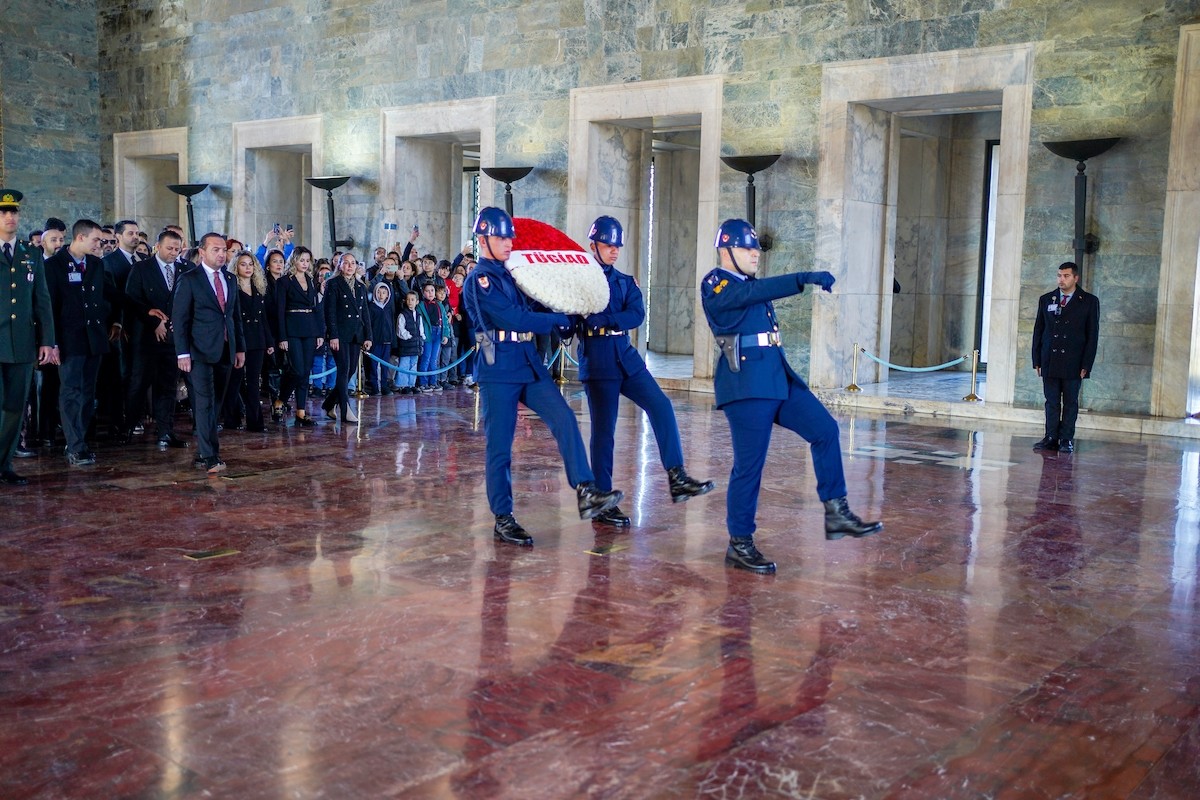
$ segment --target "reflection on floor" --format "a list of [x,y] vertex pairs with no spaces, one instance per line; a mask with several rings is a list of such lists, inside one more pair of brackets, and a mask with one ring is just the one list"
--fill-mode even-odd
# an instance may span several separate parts
[[665,354],[647,350],[645,360],[651,373],[658,379],[669,379],[676,380],[689,379],[693,376],[694,368],[694,359],[692,355]]
[[[708,395],[673,394],[692,474],[719,481],[717,493],[672,506],[652,435],[636,407],[622,405],[616,477],[636,526],[624,533],[580,522],[548,431],[532,416],[519,421],[514,466],[517,516],[537,539],[532,550],[494,544],[484,490],[483,441],[474,394],[459,390],[436,396],[365,401],[363,427],[221,434],[226,476],[208,479],[190,468],[192,451],[158,452],[148,440],[124,449],[100,445],[98,466],[70,469],[51,452],[18,463],[31,485],[3,491],[0,598],[0,795],[6,798],[195,797],[252,798],[1134,797],[1180,798],[1200,795],[1200,607],[1195,588],[1200,526],[1200,449],[1191,442],[1108,433],[1082,437],[1074,455],[1032,452],[1033,437],[989,422],[956,429],[943,421],[859,416],[840,419],[853,507],[887,526],[877,538],[825,542],[807,446],[788,432],[777,431],[762,489],[758,544],[780,567],[766,578],[724,568],[724,513],[730,454],[728,426]],[[589,434],[578,385],[565,389]]]

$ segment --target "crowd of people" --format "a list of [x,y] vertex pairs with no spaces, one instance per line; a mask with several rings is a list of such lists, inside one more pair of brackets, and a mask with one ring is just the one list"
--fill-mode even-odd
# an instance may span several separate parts
[[[190,446],[175,430],[177,413],[190,407],[201,451],[195,464],[219,472],[224,466],[195,423],[197,377],[191,368],[181,368],[179,332],[174,315],[183,276],[203,265],[219,268],[226,277],[213,291],[235,293],[237,351],[226,353],[229,369],[214,372],[211,393],[217,428],[267,432],[269,425],[315,426],[308,399],[320,398],[326,419],[358,422],[348,398],[360,392],[370,396],[429,394],[473,385],[470,322],[460,304],[462,284],[476,262],[469,245],[449,260],[415,252],[419,230],[392,249],[377,247],[368,265],[348,251],[319,259],[310,248],[293,242],[294,230],[273,225],[255,251],[235,238],[209,234],[189,250],[182,228],[171,224],[152,237],[131,219],[104,226],[84,218],[71,225],[51,216],[42,227],[17,240],[30,255],[40,254],[60,358],[37,365],[29,388],[12,457],[27,458],[62,450],[70,467],[95,465],[97,457],[89,443],[101,437],[126,446],[150,430],[162,450]],[[360,387],[358,357],[367,351],[380,360],[364,358]]]

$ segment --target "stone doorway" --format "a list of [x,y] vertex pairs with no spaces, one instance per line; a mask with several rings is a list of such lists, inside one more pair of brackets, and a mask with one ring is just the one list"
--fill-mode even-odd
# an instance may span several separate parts
[[166,188],[170,184],[188,183],[188,165],[187,128],[182,127],[153,131],[138,131],[113,134],[114,165],[114,219],[134,219],[147,232],[152,246],[157,233],[169,224],[182,224],[186,227],[186,201]]
[[[706,325],[694,323],[701,317],[697,284],[712,262],[711,242],[718,211],[720,124],[723,85],[720,77],[703,77],[577,89],[572,91],[569,129],[567,234],[582,242],[592,221],[603,213],[616,217],[625,228],[626,242],[618,268],[634,276],[648,298],[650,331],[638,330],[633,335],[643,351],[647,340],[667,352],[691,353],[693,378],[708,378],[712,375],[711,336]],[[655,164],[655,223],[658,227],[651,240],[651,163]]]
[[[891,355],[893,266],[895,253],[902,118],[1000,109],[1000,163],[995,218],[997,236],[988,333],[992,342],[1016,342],[1032,88],[1033,44],[847,62],[826,67],[823,78],[816,269],[830,270],[841,284],[834,294],[815,297],[812,317],[810,379],[814,386],[829,388],[848,384],[855,342],[886,359]],[[1014,393],[1017,359],[1015,347],[992,347],[989,365],[989,400],[1011,404]],[[859,384],[879,381],[878,368],[860,365]]]

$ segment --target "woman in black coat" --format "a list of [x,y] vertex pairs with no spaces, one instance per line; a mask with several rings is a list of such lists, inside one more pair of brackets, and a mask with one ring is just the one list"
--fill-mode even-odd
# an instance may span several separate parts
[[337,419],[334,408],[341,408],[341,419],[346,422],[358,422],[357,416],[349,409],[348,377],[357,370],[360,350],[369,351],[371,347],[367,287],[355,279],[358,263],[353,254],[344,253],[337,268],[339,273],[327,281],[323,303],[326,331],[330,349],[334,354],[337,369],[335,390],[324,400],[323,407],[329,419]]
[[295,414],[295,426],[309,427],[316,425],[306,410],[315,351],[323,342],[325,321],[322,315],[317,282],[312,273],[313,259],[311,251],[300,245],[294,249],[286,276],[278,282],[276,289],[280,330],[279,347],[287,353],[289,367],[285,373],[280,392],[280,404],[285,403],[293,391],[296,395]]
[[265,428],[260,396],[262,368],[265,357],[274,353],[275,341],[268,323],[266,298],[267,284],[265,273],[255,256],[249,252],[243,252],[236,258],[233,271],[240,292],[238,307],[245,337],[245,366],[233,370],[225,397],[223,414],[226,428],[239,426],[243,407],[245,414],[245,429],[250,432],[263,432]]

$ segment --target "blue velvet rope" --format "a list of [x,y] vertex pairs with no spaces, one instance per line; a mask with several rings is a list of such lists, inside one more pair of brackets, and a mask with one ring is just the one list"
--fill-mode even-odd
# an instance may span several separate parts
[[458,359],[446,367],[435,371],[418,371],[402,369],[397,365],[393,365],[368,351],[364,354],[381,365],[396,372],[416,376],[432,376],[442,374],[457,366],[464,361],[474,352],[476,348],[472,347]]
[[880,359],[865,349],[860,347],[859,350],[869,358],[879,364],[889,368],[905,372],[919,373],[937,371],[959,364],[965,361],[969,357],[965,355],[953,360],[939,365],[927,367],[911,367],[896,365]]

